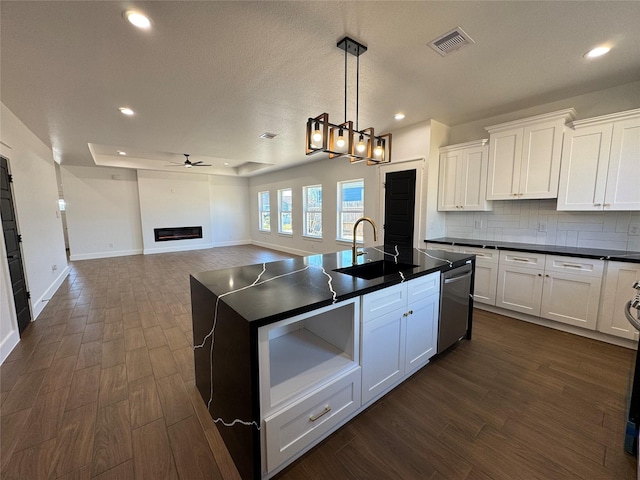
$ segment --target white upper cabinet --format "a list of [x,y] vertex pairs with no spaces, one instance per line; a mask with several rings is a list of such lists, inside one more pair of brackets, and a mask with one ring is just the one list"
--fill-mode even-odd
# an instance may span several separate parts
[[492,126],[486,128],[490,135],[487,187],[486,200],[507,200],[557,198],[563,135],[566,122],[574,118],[575,112],[572,108]]
[[486,201],[486,187],[488,156],[487,139],[440,148],[440,167],[438,201],[438,211],[484,211],[491,210],[491,203]]
[[640,210],[640,186],[638,182],[640,178],[640,108],[620,113],[573,122],[565,134],[557,210]]

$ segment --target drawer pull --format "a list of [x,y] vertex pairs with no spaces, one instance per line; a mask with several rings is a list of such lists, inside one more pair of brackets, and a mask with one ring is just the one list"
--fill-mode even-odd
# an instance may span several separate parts
[[561,265],[565,267],[576,268],[582,268],[582,265],[577,264],[564,263]]
[[600,207],[601,205],[601,203],[594,203],[595,208],[596,207]]
[[327,405],[322,412],[318,413],[320,414],[310,416],[309,419],[312,422],[314,422],[323,416],[331,411],[331,407],[328,405]]
[[513,257],[514,262],[515,261],[522,262],[529,262],[529,259],[525,258],[517,257]]

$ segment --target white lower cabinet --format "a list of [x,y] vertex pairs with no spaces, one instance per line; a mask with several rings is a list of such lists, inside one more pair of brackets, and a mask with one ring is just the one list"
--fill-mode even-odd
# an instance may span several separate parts
[[638,331],[632,327],[626,318],[624,310],[627,302],[631,299],[636,292],[632,287],[633,283],[640,280],[640,264],[614,261],[608,261],[604,278],[604,284],[599,319],[597,325],[597,330],[603,333],[634,340],[638,340]]
[[540,315],[543,282],[544,260],[545,255],[540,254],[520,252],[502,251],[500,255],[498,274],[498,284],[496,306],[535,316]]
[[362,296],[362,351],[361,355],[362,375],[362,401],[364,405],[376,399],[402,380],[425,364],[436,353],[440,286],[440,274],[437,272]]
[[266,454],[267,470],[271,471],[279,466],[338,425],[361,407],[360,367],[330,383],[320,390],[288,406],[265,420]]
[[496,298],[498,274],[499,256],[499,251],[495,249],[488,249],[460,246],[458,251],[461,253],[475,254],[476,256],[474,291],[473,295],[474,301],[491,305],[496,305]]
[[601,260],[559,256],[547,255],[545,266],[544,282],[540,316],[555,321],[588,329],[595,330],[598,317],[598,310],[604,262]]

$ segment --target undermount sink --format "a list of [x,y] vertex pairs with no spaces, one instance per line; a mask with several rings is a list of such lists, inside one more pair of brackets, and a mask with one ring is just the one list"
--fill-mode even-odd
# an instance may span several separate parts
[[368,280],[392,274],[411,269],[418,265],[403,263],[397,263],[387,260],[381,260],[333,270],[333,271],[349,275]]

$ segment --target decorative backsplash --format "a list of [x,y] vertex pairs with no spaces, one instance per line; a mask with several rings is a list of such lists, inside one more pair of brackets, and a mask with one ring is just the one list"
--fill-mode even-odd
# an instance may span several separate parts
[[576,212],[556,211],[556,199],[541,200],[493,201],[493,211],[485,212],[446,212],[446,236],[452,237],[540,244],[600,248],[634,251],[640,251],[640,211],[609,212]]

